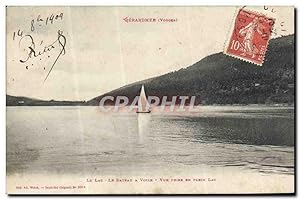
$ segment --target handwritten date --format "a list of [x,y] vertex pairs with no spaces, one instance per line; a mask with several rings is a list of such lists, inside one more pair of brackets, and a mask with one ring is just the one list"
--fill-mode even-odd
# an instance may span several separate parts
[[63,18],[63,13],[59,13],[61,14],[50,14],[52,15],[45,17],[47,18],[44,18],[40,15],[38,15],[36,19],[32,19],[31,22],[31,30],[32,32],[35,31],[36,26],[40,26],[45,25],[52,24],[55,22],[53,21],[62,20]]

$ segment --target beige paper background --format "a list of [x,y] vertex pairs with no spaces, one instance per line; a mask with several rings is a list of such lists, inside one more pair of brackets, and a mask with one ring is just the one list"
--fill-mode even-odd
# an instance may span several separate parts
[[[191,65],[207,55],[222,51],[229,34],[237,7],[7,7],[7,94],[45,99],[68,100],[87,100],[108,91],[139,80],[159,75]],[[251,173],[235,174],[231,168],[224,169],[210,169],[200,173],[197,169],[191,172],[182,172],[175,175],[179,177],[210,177],[218,179],[213,183],[174,183],[170,184],[162,183],[128,183],[124,184],[98,183],[87,183],[86,180],[90,175],[61,175],[39,174],[15,175],[7,177],[7,192],[11,194],[32,193],[71,193],[92,194],[96,193],[105,194],[129,193],[148,194],[208,193],[212,194],[219,193],[294,193],[294,176],[255,176]],[[34,66],[26,70],[23,64],[18,63],[18,59],[23,55],[16,42],[11,39],[13,32],[19,29],[24,30],[25,33],[30,33],[39,41],[50,42],[54,40],[57,30],[63,30],[67,38],[66,54],[60,58],[49,78],[44,84],[43,80],[47,71],[43,70],[44,66],[49,67],[54,59],[33,61]],[[277,13],[269,13],[261,7],[247,8],[265,13],[284,23],[285,32],[281,34],[294,34],[294,7],[273,7]],[[38,27],[34,33],[30,32],[30,21],[40,15],[47,16],[61,12],[64,12],[64,19],[48,26]],[[127,16],[134,17],[153,17],[178,18],[178,23],[158,23],[154,24],[144,23],[139,24],[131,23],[125,23],[122,19]],[[44,186],[47,185],[86,185],[86,190],[54,190],[16,189],[16,186]],[[174,174],[158,173],[149,177],[154,178],[163,177],[167,178],[174,177]],[[105,177],[96,175],[97,178],[109,178]],[[142,177],[131,177],[138,179]]]
[[[104,93],[133,82],[160,75],[192,65],[208,55],[224,51],[224,43],[228,40],[229,34],[237,7],[7,7],[7,93],[11,95],[32,97],[48,100],[52,99],[59,100],[88,100]],[[29,69],[25,69],[26,64],[21,64],[18,60],[24,57],[24,50],[18,46],[18,40],[12,40],[13,31],[23,30],[25,34],[32,34],[37,44],[43,39],[45,45],[50,43],[56,39],[56,32],[61,29],[67,37],[66,54],[60,57],[51,74],[45,84],[43,81],[58,51],[54,50],[50,58],[36,59],[28,63]],[[269,7],[267,11],[262,7],[247,7],[247,9],[254,10],[269,15],[277,20],[275,24],[278,34],[277,36],[290,34],[294,33],[294,7]],[[64,12],[63,19],[46,26],[37,26],[34,32],[30,31],[31,20],[36,18],[40,15],[45,18],[52,14],[56,14]],[[127,23],[122,19],[126,17],[139,18],[177,18],[178,22],[170,23]],[[272,14],[271,9],[277,11]],[[284,27],[279,26],[283,22]]]

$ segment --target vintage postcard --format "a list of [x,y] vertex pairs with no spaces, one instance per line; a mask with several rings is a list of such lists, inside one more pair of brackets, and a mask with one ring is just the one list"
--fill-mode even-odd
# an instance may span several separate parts
[[6,122],[6,189],[9,194],[295,194],[295,34],[294,7],[260,6],[229,6],[225,7],[183,6],[150,7],[146,6],[85,6],[7,6],[6,11]]

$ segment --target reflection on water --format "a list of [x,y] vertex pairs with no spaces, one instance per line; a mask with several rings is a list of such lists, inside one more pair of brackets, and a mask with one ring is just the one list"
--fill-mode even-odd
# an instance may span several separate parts
[[[208,142],[206,141],[216,142],[237,143],[259,145],[269,145],[292,146],[294,145],[294,132],[293,121],[288,118],[255,118],[217,117],[187,117],[185,118],[161,119],[162,121],[166,121],[166,123],[175,123],[174,121],[186,130],[194,134],[195,141]],[[173,122],[170,122],[171,119]]]
[[144,142],[144,138],[150,137],[148,136],[150,133],[150,124],[149,126],[151,119],[151,114],[145,113],[138,113],[137,115],[138,123],[137,121],[138,125],[138,137],[140,141],[140,142]]
[[190,114],[153,113],[149,114],[133,114],[102,113],[95,107],[7,107],[7,174],[24,173],[76,173],[128,175],[136,175],[165,170],[170,172],[174,169],[185,170],[192,168],[203,169],[207,167],[234,167],[238,170],[250,170],[267,174],[294,174],[294,110],[281,107],[236,107],[229,106],[225,107],[209,107],[203,108],[203,112]]

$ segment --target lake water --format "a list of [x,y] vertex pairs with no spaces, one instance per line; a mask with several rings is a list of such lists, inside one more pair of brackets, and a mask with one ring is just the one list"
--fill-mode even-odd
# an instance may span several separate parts
[[198,113],[185,114],[175,113],[128,114],[124,113],[103,113],[96,107],[7,107],[7,175],[24,174],[92,174],[129,176],[134,175],[141,175],[157,173],[171,173],[192,169],[200,171],[209,168],[226,168],[230,167],[240,173],[244,171],[258,173],[262,175],[277,174],[289,176],[294,174],[294,107],[242,106],[203,106]]

